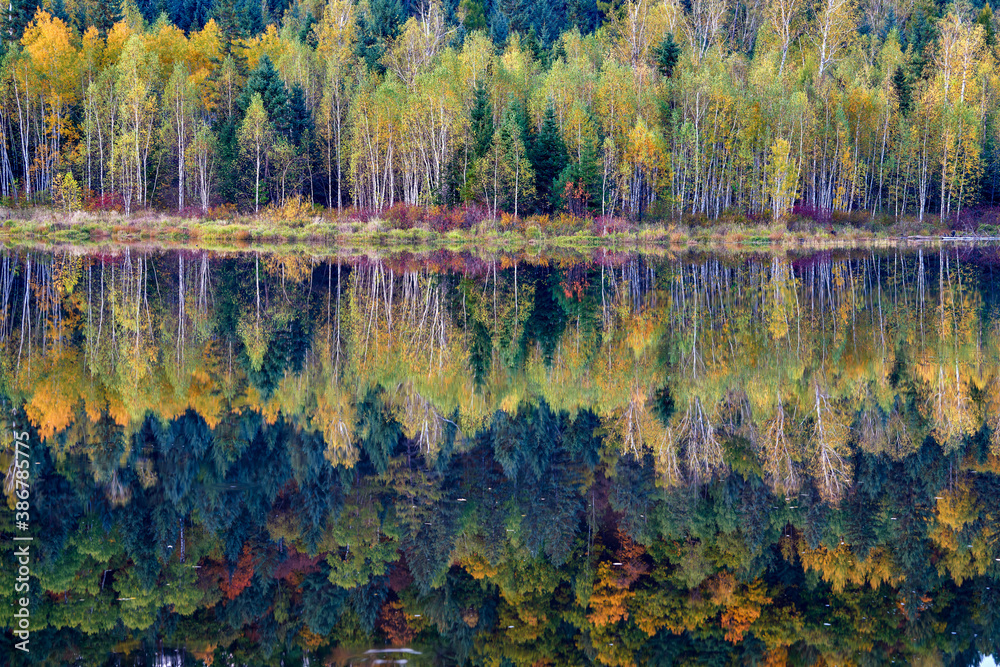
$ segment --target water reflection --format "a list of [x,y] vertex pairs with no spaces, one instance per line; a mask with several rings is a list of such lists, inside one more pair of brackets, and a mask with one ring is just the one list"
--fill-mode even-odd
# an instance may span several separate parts
[[[11,253],[0,259],[0,372],[5,406],[30,427],[35,472],[32,515],[36,552],[31,661],[36,664],[148,664],[169,652],[171,664],[357,664],[367,649],[407,648],[409,664],[820,664],[911,662],[977,664],[980,654],[997,653],[1000,489],[1000,263],[995,249],[932,249],[912,251],[649,257],[603,255],[585,263],[446,255],[386,260],[247,253]],[[12,434],[3,432],[5,491],[13,509]],[[14,543],[6,536],[0,547],[11,564]],[[2,605],[3,625],[12,626],[13,606]],[[5,536],[14,531],[12,511],[3,514]],[[4,595],[14,587],[8,566]]]

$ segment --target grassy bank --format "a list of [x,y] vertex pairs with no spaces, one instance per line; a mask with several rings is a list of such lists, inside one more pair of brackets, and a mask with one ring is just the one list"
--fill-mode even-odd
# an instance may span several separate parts
[[284,246],[326,246],[348,251],[380,248],[421,252],[443,249],[456,251],[509,252],[535,247],[571,249],[647,250],[677,246],[842,247],[916,241],[996,239],[1000,231],[988,227],[961,234],[932,223],[905,219],[856,223],[836,220],[822,223],[808,219],[792,219],[781,223],[757,224],[745,220],[721,219],[708,224],[697,220],[675,223],[657,222],[638,224],[619,219],[597,219],[569,216],[536,216],[515,220],[507,216],[500,220],[465,218],[451,225],[413,215],[417,209],[391,209],[378,215],[316,213],[301,206],[289,211],[287,207],[249,216],[234,215],[218,218],[181,217],[163,213],[144,212],[127,217],[115,212],[62,212],[50,208],[0,209],[0,242],[51,244],[92,244],[115,243],[215,247]]

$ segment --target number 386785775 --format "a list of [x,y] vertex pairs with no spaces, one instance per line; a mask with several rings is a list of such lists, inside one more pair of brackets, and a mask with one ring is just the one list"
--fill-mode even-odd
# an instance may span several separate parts
[[30,452],[28,441],[28,431],[18,433],[14,431],[16,468],[15,475],[17,489],[16,494],[18,501],[16,505],[16,521],[27,521],[27,517],[29,492],[28,485],[30,458]]

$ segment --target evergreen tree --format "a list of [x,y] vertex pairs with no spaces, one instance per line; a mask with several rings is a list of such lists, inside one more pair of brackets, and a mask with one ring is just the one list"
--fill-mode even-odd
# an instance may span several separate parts
[[13,45],[18,43],[23,35],[25,28],[32,19],[36,3],[31,0],[8,0],[0,14],[0,55]]
[[53,17],[58,18],[69,24],[70,22],[70,18],[66,9],[65,2],[64,0],[53,0],[51,6],[51,13]]
[[908,116],[912,106],[912,100],[911,85],[905,72],[902,67],[897,67],[893,75],[892,80],[893,85],[898,101],[900,114],[904,116]]
[[988,3],[983,6],[976,19],[976,23],[982,26],[984,30],[984,39],[987,46],[992,48],[996,43],[996,37],[993,22],[993,11]]
[[531,314],[525,324],[519,355],[523,361],[537,345],[546,364],[551,364],[560,339],[567,325],[567,315],[555,295],[562,290],[558,281],[558,276],[553,274],[542,276],[535,281],[535,299]]
[[568,0],[567,5],[567,14],[568,24],[579,29],[581,33],[585,35],[594,32],[601,24],[601,12],[597,4],[596,0]]
[[364,60],[370,70],[382,73],[386,70],[381,62],[386,46],[398,36],[401,25],[405,19],[405,15],[401,0],[370,0],[367,12],[360,10],[357,14],[358,40],[356,47],[356,53],[359,58]]
[[668,33],[666,37],[657,46],[654,52],[657,69],[664,78],[670,78],[673,72],[680,55],[681,50],[674,40],[672,34]]
[[461,0],[459,7],[461,13],[464,17],[462,20],[463,25],[468,32],[479,30],[484,32],[487,27],[487,22],[482,2],[478,0]]
[[374,633],[375,625],[381,607],[389,591],[388,584],[388,577],[384,576],[373,577],[367,584],[353,588],[350,593],[350,601],[363,629],[368,633]]
[[[980,184],[981,200],[984,204],[988,202],[990,206],[995,206],[1000,196],[1000,147],[997,142],[995,130],[986,133],[982,151],[983,163],[983,169]],[[996,114],[992,114],[988,120],[988,126],[995,128],[998,120]]]
[[489,35],[498,50],[505,48],[510,31],[509,21],[504,13],[500,9],[493,12],[489,22]]
[[584,145],[580,160],[571,162],[560,174],[553,187],[553,197],[556,208],[566,208],[576,215],[582,215],[597,208],[600,202],[601,186],[601,171],[600,158],[594,140],[588,140]]
[[403,435],[402,427],[393,415],[381,392],[369,391],[357,407],[358,421],[358,430],[362,447],[375,471],[382,475],[387,469],[389,460],[393,455]]
[[506,0],[498,4],[498,8],[509,22],[510,29],[527,35],[537,58],[542,58],[544,52],[549,50],[563,32],[569,28],[569,11],[566,0],[553,0],[545,2],[536,2],[532,0]]
[[241,171],[238,167],[239,153],[239,148],[237,132],[239,123],[236,117],[228,118],[221,118],[216,130],[217,142],[217,153],[219,165],[219,178],[217,187],[220,197],[227,202],[235,202],[240,200],[243,195],[240,188],[240,177]]
[[239,104],[241,110],[244,114],[254,94],[260,95],[269,120],[277,136],[290,137],[293,118],[289,93],[284,83],[269,57],[264,54],[256,68],[247,79]]
[[208,21],[212,6],[212,0],[172,0],[169,13],[172,22],[183,31],[188,32],[201,30]]
[[265,15],[265,9],[260,0],[244,0],[239,14],[241,21],[242,33],[249,38],[257,35],[264,31],[267,25],[269,17]]
[[312,116],[306,107],[304,93],[300,85],[293,85],[288,102],[288,131],[287,138],[296,145],[303,145],[303,136],[313,132],[313,123]]
[[147,24],[153,24],[161,14],[168,10],[164,0],[134,0],[135,6],[141,14]]
[[569,28],[568,17],[568,11],[566,0],[551,0],[544,2],[531,2],[527,4],[533,9],[532,26],[536,32],[543,48],[548,49],[557,43],[561,34]]
[[268,23],[273,23],[278,24],[282,22],[286,12],[291,9],[293,4],[292,0],[268,0],[267,5],[268,10],[265,18]]
[[301,584],[302,594],[302,619],[312,632],[321,635],[329,634],[340,617],[344,605],[348,599],[348,592],[341,588],[334,586],[328,582],[325,564],[324,569],[308,576]]
[[96,27],[102,36],[106,36],[108,32],[114,24],[122,18],[122,8],[120,4],[113,2],[97,2],[90,16],[90,23]]
[[[306,13],[301,20],[301,26],[298,33],[300,40],[311,48],[316,49],[318,42],[317,36],[315,31],[315,27],[318,22],[317,18],[311,13]],[[295,8],[298,9],[298,4]]]
[[240,18],[239,8],[237,4],[240,0],[212,0],[212,5],[210,15],[216,22],[224,39],[227,52],[233,42],[243,36],[242,26]]
[[933,3],[920,3],[916,7],[907,23],[907,29],[905,33],[907,48],[911,55],[911,62],[910,67],[913,79],[918,80],[931,75],[933,68],[927,66],[933,64],[933,55],[932,51],[937,35],[936,21],[938,17],[938,11]]
[[543,48],[536,29],[533,26],[528,29],[523,43],[531,53],[532,59],[538,61],[543,69],[547,70],[549,68],[548,55]]
[[553,196],[553,189],[556,180],[565,168],[567,164],[566,148],[559,131],[553,106],[550,104],[546,110],[541,127],[531,144],[529,151],[529,158],[535,173],[535,182],[539,207],[544,212],[550,212],[557,203]]
[[470,115],[470,131],[472,142],[473,159],[477,159],[486,154],[492,142],[494,131],[493,113],[488,91],[481,81],[479,85],[474,92],[473,105]]

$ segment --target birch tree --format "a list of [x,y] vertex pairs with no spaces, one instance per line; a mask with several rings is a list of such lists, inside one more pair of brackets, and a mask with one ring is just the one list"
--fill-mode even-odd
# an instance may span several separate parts
[[190,82],[188,73],[185,66],[179,62],[174,65],[173,71],[167,82],[162,99],[162,111],[163,115],[162,130],[164,142],[176,155],[178,197],[177,201],[178,211],[185,207],[185,174],[187,170],[187,151],[195,132],[194,109],[196,102],[196,93]]
[[816,39],[818,47],[819,59],[818,77],[822,77],[827,68],[836,60],[857,30],[856,11],[853,0],[820,0],[816,13]]
[[158,67],[156,59],[148,50],[141,36],[133,35],[127,41],[118,62],[118,77],[116,83],[116,91],[119,104],[118,119],[119,123],[118,138],[116,142],[123,188],[127,188],[128,210],[134,197],[141,206],[146,206],[148,162],[153,140],[157,106],[155,93],[150,82],[156,80]]
[[246,115],[239,131],[240,152],[250,163],[254,170],[254,207],[255,213],[259,211],[261,196],[261,184],[267,156],[273,133],[260,93],[255,93],[251,99]]
[[187,156],[188,163],[185,167],[194,178],[202,212],[207,213],[210,204],[215,171],[217,144],[214,134],[207,123],[203,122],[195,133]]
[[778,73],[779,77],[783,75],[789,49],[792,43],[798,35],[798,20],[802,7],[803,0],[772,0],[767,13],[769,23],[776,36],[781,55]]
[[322,97],[317,117],[319,133],[324,143],[324,163],[327,176],[327,200],[330,205],[334,201],[333,182],[336,178],[336,205],[339,211],[343,206],[343,148],[348,114],[349,90],[352,84],[352,71],[356,24],[354,5],[348,0],[331,0],[325,7],[322,21],[316,30],[318,53],[323,60],[325,71]]

